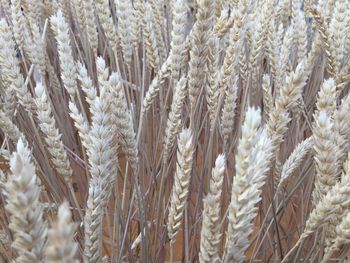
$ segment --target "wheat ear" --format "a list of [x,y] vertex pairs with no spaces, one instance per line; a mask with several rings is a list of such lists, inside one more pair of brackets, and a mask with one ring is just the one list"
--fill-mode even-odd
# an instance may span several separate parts
[[334,252],[340,249],[340,247],[346,244],[350,244],[350,213],[348,212],[347,214],[337,226],[336,229],[336,235],[334,239],[332,240],[332,244],[329,246],[325,248],[325,254],[322,260],[322,263],[327,263]]
[[58,210],[58,216],[57,220],[53,226],[49,229],[48,234],[48,243],[46,248],[47,262],[54,263],[76,263],[79,261],[74,259],[76,254],[78,245],[74,241],[74,236],[76,228],[76,224],[72,222],[72,216],[67,202],[63,202],[60,206]]
[[82,114],[79,111],[75,103],[71,102],[69,102],[70,115],[72,119],[74,122],[74,124],[77,129],[83,146],[87,149],[91,143],[91,138],[90,140],[89,133],[91,128],[89,124]]
[[13,40],[12,33],[5,19],[0,19],[0,64],[2,72],[2,76],[4,83],[7,88],[7,92],[13,96],[15,93],[22,105],[30,114],[35,107],[32,97],[26,85],[24,85],[24,80],[23,76],[20,71],[19,62],[17,56],[16,58],[15,44]]
[[305,16],[303,11],[299,9],[296,15],[295,27],[295,31],[297,35],[296,37],[297,51],[297,58],[298,64],[307,54],[308,37],[307,34],[307,24],[305,20]]
[[187,1],[183,0],[175,0],[173,6],[173,22],[172,20],[173,29],[171,35],[172,35],[171,46],[171,51],[173,55],[172,60],[171,68],[173,81],[177,81],[179,77],[180,73],[182,52],[185,48],[185,29],[187,18],[186,20],[187,8]]
[[1,130],[5,133],[3,134],[7,135],[10,140],[15,144],[17,143],[20,138],[24,143],[26,145],[28,145],[25,136],[11,120],[1,109],[0,112],[0,122]]
[[[288,128],[287,125],[291,119],[289,115],[291,110],[296,106],[298,99],[301,99],[302,90],[306,82],[308,77],[307,72],[304,71],[304,64],[305,60],[302,60],[298,65],[295,70],[287,76],[285,84],[282,87],[275,101],[275,104],[268,117],[267,128],[268,132],[272,139],[273,145],[276,151],[278,151],[280,145],[283,141],[283,137]],[[278,181],[275,182],[278,184]]]
[[329,116],[326,111],[322,111],[317,115],[315,116],[316,118],[314,126],[314,139],[315,161],[316,167],[315,188],[313,192],[313,200],[314,204],[320,201],[329,191],[332,186],[336,183],[337,179],[337,169],[338,155],[339,155],[337,147],[334,142],[332,130],[333,122]]
[[190,100],[191,108],[194,109],[196,104],[197,99],[200,94],[205,83],[206,75],[204,68],[206,64],[208,57],[208,43],[210,35],[209,31],[212,25],[214,1],[208,0],[200,0],[198,3],[199,8],[196,17],[196,22],[193,28],[191,39],[192,45],[190,52],[190,57],[188,74],[189,92],[189,96]]
[[226,88],[225,92],[225,96],[224,105],[222,110],[221,123],[222,134],[223,138],[225,151],[227,151],[228,150],[230,134],[232,133],[234,126],[235,111],[236,107],[236,102],[238,90],[238,79],[237,77],[234,81],[233,85],[230,86]]
[[60,9],[56,14],[50,18],[52,28],[55,33],[55,35],[57,42],[59,56],[60,60],[61,76],[63,83],[64,87],[67,91],[70,97],[71,101],[74,101],[74,98],[77,91],[76,72],[76,68],[73,57],[72,53],[72,49],[70,44],[69,27]]
[[12,231],[14,236],[12,247],[16,250],[17,254],[16,262],[23,263],[35,263],[46,262],[44,252],[46,240],[47,228],[46,223],[43,219],[43,207],[39,200],[40,190],[35,172],[35,168],[31,161],[31,154],[29,150],[25,145],[22,140],[18,140],[16,152],[12,154],[10,162],[11,173],[6,184],[6,190],[8,194],[6,208],[10,215],[10,222],[9,227]]
[[131,63],[135,38],[132,34],[135,29],[136,25],[134,14],[132,11],[133,9],[132,2],[128,0],[119,0],[117,7],[118,23],[120,34],[120,35],[124,36],[120,39],[121,48],[122,46],[123,56],[125,61],[129,66]]
[[151,7],[149,3],[145,3],[145,9],[143,15],[144,31],[143,29],[144,35],[145,47],[147,59],[147,61],[149,64],[150,68],[152,68],[158,71],[160,67],[160,57],[158,51],[156,35],[153,24],[152,23],[153,20],[151,16],[152,14]]
[[94,86],[92,80],[88,74],[86,67],[81,63],[79,61],[77,64],[78,74],[78,78],[81,84],[82,89],[86,95],[86,100],[90,106],[93,104],[95,97],[96,99],[97,93],[96,89]]
[[107,0],[96,0],[98,1],[94,1],[98,16],[101,26],[103,29],[106,36],[106,38],[110,47],[114,49],[116,52],[116,50],[120,43],[120,39],[114,23],[113,20],[110,8],[109,7],[109,1]]
[[48,150],[51,156],[51,159],[57,171],[65,178],[69,180],[72,174],[72,171],[68,157],[62,141],[60,132],[56,127],[56,123],[55,119],[52,114],[52,111],[50,103],[48,100],[46,92],[44,86],[39,82],[36,86],[35,91],[36,95],[37,115],[39,122],[39,126],[41,130],[45,135],[45,140],[48,146]]
[[336,109],[336,86],[335,82],[333,78],[328,78],[330,79],[325,80],[322,85],[320,91],[318,92],[318,96],[316,104],[317,110],[318,112],[322,110],[326,111],[330,116],[334,114],[334,112]]
[[311,136],[298,144],[294,149],[293,151],[284,163],[282,167],[281,176],[279,181],[278,190],[282,186],[285,181],[292,175],[296,168],[298,168],[302,162],[304,158],[311,150],[314,144],[313,141],[313,137]]
[[111,140],[109,134],[111,127],[111,116],[108,110],[109,104],[104,98],[105,96],[95,97],[93,107],[91,107],[92,115],[92,125],[88,134],[90,143],[87,148],[87,153],[89,160],[91,179],[89,189],[89,194],[87,204],[88,208],[84,218],[85,236],[85,248],[84,253],[90,262],[100,262],[101,258],[101,250],[102,238],[101,233],[103,210],[106,206],[109,199],[117,171],[115,163],[109,162],[112,158]]
[[261,200],[261,188],[265,183],[265,174],[268,170],[271,161],[272,149],[272,144],[267,135],[266,130],[257,133],[257,129],[261,121],[260,110],[249,108],[247,111],[244,123],[242,127],[242,137],[238,144],[236,159],[236,173],[232,185],[231,200],[229,205],[228,220],[229,222],[226,237],[225,249],[223,259],[224,262],[242,262],[244,259],[244,254],[249,246],[250,242],[248,238],[253,229],[252,221],[257,214],[255,205]]
[[96,23],[93,6],[93,0],[84,0],[83,2],[82,0],[83,8],[83,12],[85,20],[85,24],[87,36],[89,41],[88,41],[91,47],[94,51],[96,51],[98,47],[98,37],[96,27]]
[[112,73],[109,79],[112,98],[115,108],[114,114],[113,116],[117,130],[120,136],[120,144],[122,145],[123,149],[127,155],[129,161],[135,176],[138,176],[139,164],[138,150],[136,140],[136,136],[133,125],[132,120],[131,114],[127,106],[127,102],[125,97],[124,90],[123,86],[117,73]]
[[210,182],[209,192],[208,193],[203,200],[203,214],[201,235],[200,242],[199,262],[213,262],[219,258],[219,245],[221,240],[220,223],[220,208],[221,210],[220,202],[222,190],[222,186],[224,177],[226,159],[224,155],[219,155],[215,162],[215,166],[212,170],[212,176]]
[[84,256],[88,262],[95,263],[101,262],[102,254],[101,256],[102,236],[101,238],[102,233],[103,201],[102,192],[106,190],[103,186],[107,187],[106,184],[101,177],[93,177],[89,183],[89,190],[88,199],[86,205],[86,213],[84,219],[84,227],[85,241]]
[[214,123],[216,116],[216,112],[219,99],[219,91],[217,83],[218,79],[218,75],[217,70],[218,72],[219,58],[219,39],[214,37],[209,41],[208,58],[207,66],[208,70],[208,78],[206,86],[207,93],[206,94],[207,105],[209,113],[210,127],[214,127]]
[[348,169],[346,177],[339,182],[335,184],[325,196],[317,204],[310,214],[308,219],[307,219],[303,233],[295,245],[288,253],[285,257],[284,261],[288,259],[289,257],[295,250],[306,238],[312,234],[323,225],[327,226],[330,222],[336,218],[338,211],[342,211],[349,208],[350,188],[349,173]]
[[182,108],[186,94],[186,85],[187,79],[183,76],[178,82],[175,89],[175,93],[173,99],[167,122],[165,133],[164,145],[163,156],[163,163],[165,164],[168,160],[168,156],[171,149],[175,141],[177,134],[180,132],[182,120],[181,118]]
[[348,2],[344,0],[339,0],[335,2],[333,15],[329,24],[330,42],[331,40],[330,46],[330,50],[334,58],[335,73],[338,73],[340,69],[341,64],[343,60],[344,43],[345,39],[344,36],[346,33],[346,11],[349,7],[348,6]]
[[23,49],[24,43],[24,38],[23,34],[24,26],[24,19],[23,14],[21,8],[21,0],[13,0],[11,6],[11,14],[13,26],[14,37],[18,46]]
[[177,161],[176,170],[174,178],[174,183],[171,195],[170,201],[170,205],[167,223],[168,236],[172,245],[175,241],[176,236],[180,228],[181,224],[189,187],[191,176],[193,157],[193,151],[192,134],[190,129],[184,129],[180,134],[178,138],[178,142]]
[[158,73],[154,78],[151,83],[147,92],[143,100],[142,109],[142,118],[143,118],[152,105],[158,93],[161,86],[165,81],[168,76],[170,75],[171,69],[171,67],[172,57],[171,52],[167,59],[163,64],[161,67],[160,71]]
[[327,25],[323,16],[322,16],[320,11],[316,8],[311,8],[309,11],[310,13],[314,19],[316,25],[316,29],[317,29],[321,37],[323,48],[325,52],[327,60],[327,69],[329,74],[333,77],[336,75],[336,63],[334,57],[334,55],[331,49],[331,43],[329,31]]

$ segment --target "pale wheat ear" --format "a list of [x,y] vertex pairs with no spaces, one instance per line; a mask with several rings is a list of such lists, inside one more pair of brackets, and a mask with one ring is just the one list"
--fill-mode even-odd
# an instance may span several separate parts
[[51,27],[54,32],[57,43],[59,56],[60,60],[61,74],[64,86],[72,101],[74,101],[75,96],[77,91],[76,82],[76,68],[73,57],[72,53],[71,42],[69,33],[68,29],[69,27],[61,10],[59,10],[56,14],[50,18]]
[[188,74],[189,92],[189,96],[192,112],[194,112],[196,105],[199,94],[200,95],[205,82],[206,76],[206,72],[202,70],[205,66],[206,62],[208,58],[209,30],[212,26],[214,1],[206,0],[200,0],[198,3],[198,7],[197,20],[193,28],[192,37],[192,46],[190,52],[190,57]]
[[9,227],[13,234],[14,238],[12,245],[17,254],[16,261],[21,262],[41,262],[45,261],[45,256],[44,252],[46,244],[46,240],[47,228],[46,223],[43,218],[43,207],[39,200],[40,190],[35,172],[35,168],[31,161],[31,153],[22,140],[18,140],[17,149],[11,156],[10,165],[11,173],[8,178],[5,188],[7,193],[7,203],[5,207],[10,215],[10,220]]
[[238,143],[235,168],[236,174],[233,180],[231,194],[231,199],[228,210],[228,226],[226,236],[225,248],[223,258],[223,262],[241,262],[245,259],[245,254],[250,242],[248,238],[253,229],[252,221],[257,215],[257,210],[256,205],[261,199],[261,187],[265,184],[266,174],[269,168],[273,151],[273,145],[271,140],[268,136],[266,130],[263,130],[258,133],[258,127],[261,121],[260,110],[252,108],[248,108],[242,130],[242,137]]
[[12,37],[12,33],[10,28],[5,19],[3,17],[0,21],[0,65],[2,69],[2,79],[6,88],[6,91],[8,98],[11,101],[6,102],[8,108],[10,116],[12,116],[14,109],[14,101],[17,97],[20,103],[29,114],[35,109],[32,96],[28,89],[27,85],[25,85],[24,78],[20,70],[19,61],[17,57],[16,58],[15,44]]
[[145,3],[142,17],[143,19],[144,29],[145,41],[145,45],[147,61],[150,67],[158,71],[160,68],[160,58],[158,50],[156,35],[153,29],[153,24],[152,11],[151,7],[149,3]]
[[279,184],[276,191],[278,194],[278,191],[288,178],[292,175],[295,170],[302,162],[305,157],[311,150],[314,144],[313,139],[313,137],[309,137],[303,141],[298,144],[288,158],[284,163],[282,167],[281,175],[279,180]]
[[331,225],[333,220],[340,216],[344,216],[344,210],[348,212],[349,204],[348,200],[350,196],[349,190],[350,180],[349,174],[349,170],[346,170],[346,175],[341,181],[336,183],[322,199],[317,203],[315,207],[311,212],[306,222],[305,227],[302,234],[299,239],[295,245],[288,253],[284,259],[283,263],[284,262],[289,259],[289,258],[306,238],[313,234],[316,231],[323,225],[326,227]]
[[220,258],[219,251],[219,245],[221,241],[221,227],[220,223],[221,219],[220,214],[220,202],[222,190],[222,186],[223,182],[226,164],[226,159],[224,154],[218,156],[215,162],[215,166],[212,170],[212,174],[210,182],[209,190],[208,194],[204,197],[203,202],[203,214],[200,246],[199,259],[200,262],[213,262]]
[[63,143],[61,139],[61,135],[56,125],[56,121],[52,114],[52,111],[50,103],[48,100],[45,88],[42,83],[38,82],[36,86],[35,91],[36,96],[35,101],[37,108],[37,115],[39,122],[39,126],[41,130],[45,136],[45,141],[48,146],[48,151],[51,155],[51,159],[54,165],[56,170],[67,180],[71,180],[72,172],[71,166],[65,149]]
[[181,0],[175,0],[173,7],[173,20],[172,24],[173,28],[172,32],[171,51],[173,55],[172,60],[171,69],[172,79],[175,83],[178,79],[180,74],[181,60],[181,54],[184,48],[185,42],[185,33],[186,35],[185,29],[186,23],[187,5],[187,1]]
[[[94,2],[91,0],[84,0],[83,2],[82,0],[83,6],[83,15],[84,13],[86,31],[88,39],[89,44],[93,51],[96,52],[98,47],[98,37],[96,27],[97,27],[94,13],[93,4]],[[109,38],[112,39],[114,38]]]
[[186,95],[186,87],[187,79],[183,76],[177,83],[175,88],[175,92],[172,103],[167,122],[167,126],[165,132],[163,159],[164,165],[168,160],[168,156],[171,149],[176,139],[177,135],[180,131],[182,123],[182,108]]
[[182,219],[185,206],[190,183],[192,167],[193,157],[193,151],[192,133],[190,129],[185,129],[179,134],[178,139],[177,163],[174,178],[174,183],[170,200],[170,206],[168,216],[167,224],[168,236],[170,240],[171,248],[173,254],[173,245],[175,241],[176,236],[181,226]]
[[171,69],[171,67],[172,57],[171,52],[166,61],[162,64],[161,68],[158,73],[152,81],[146,94],[143,100],[141,116],[141,118],[144,118],[147,112],[153,104],[156,97],[162,84],[165,82],[166,78],[170,75]]
[[58,210],[57,219],[48,232],[48,242],[46,252],[48,262],[58,262],[56,261],[71,263],[75,263],[79,262],[75,258],[78,246],[74,241],[74,237],[77,225],[72,222],[72,215],[69,207],[67,201],[64,201],[60,206]]

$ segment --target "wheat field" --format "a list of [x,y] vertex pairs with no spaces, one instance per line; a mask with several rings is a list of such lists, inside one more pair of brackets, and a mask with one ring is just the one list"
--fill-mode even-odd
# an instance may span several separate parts
[[350,1],[342,0],[0,0],[0,262],[32,263],[115,262],[323,262],[350,262]]

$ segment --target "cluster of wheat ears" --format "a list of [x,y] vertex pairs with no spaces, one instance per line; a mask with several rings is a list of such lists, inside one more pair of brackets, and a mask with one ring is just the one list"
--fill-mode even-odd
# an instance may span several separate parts
[[350,42],[350,2],[345,0],[51,0],[1,0],[0,23],[0,262],[34,263],[47,262],[216,262],[350,262]]

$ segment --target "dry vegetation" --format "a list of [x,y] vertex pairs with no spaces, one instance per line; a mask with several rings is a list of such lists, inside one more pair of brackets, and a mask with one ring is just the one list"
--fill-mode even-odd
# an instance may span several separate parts
[[2,0],[0,19],[0,140],[1,144],[0,201],[0,262],[35,263],[46,262],[206,262],[350,262],[350,82],[350,3],[346,0],[44,0]]

